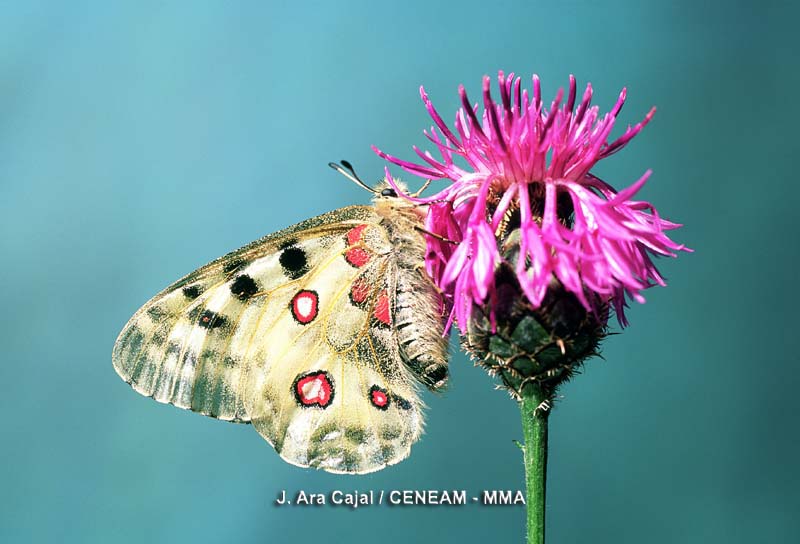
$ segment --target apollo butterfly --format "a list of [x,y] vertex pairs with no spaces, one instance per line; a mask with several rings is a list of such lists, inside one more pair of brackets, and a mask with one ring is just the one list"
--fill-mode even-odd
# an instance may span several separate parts
[[[376,187],[372,206],[350,206],[315,217],[251,243],[192,272],[156,295],[133,315],[116,340],[112,357],[115,371],[140,394],[228,422],[251,423],[287,462],[304,467],[314,467],[337,473],[368,473],[403,460],[422,433],[423,417],[417,384],[439,391],[448,378],[446,326],[440,294],[423,268],[425,249],[420,208],[397,195],[384,181]],[[349,172],[338,165],[331,165],[363,186],[350,165],[343,161]]]

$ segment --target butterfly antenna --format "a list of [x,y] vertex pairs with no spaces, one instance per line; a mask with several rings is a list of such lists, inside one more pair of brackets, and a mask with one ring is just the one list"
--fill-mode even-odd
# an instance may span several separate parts
[[328,165],[339,173],[363,188],[373,193],[377,194],[376,190],[370,187],[361,180],[350,163],[346,160],[341,160],[341,164],[332,162],[329,162]]
[[459,242],[454,241],[429,231],[421,227],[415,226],[414,229],[422,233],[430,236],[440,241],[454,245],[458,245]]
[[419,190],[412,194],[410,195],[415,198],[420,196],[423,191],[429,186],[432,180],[428,178]]

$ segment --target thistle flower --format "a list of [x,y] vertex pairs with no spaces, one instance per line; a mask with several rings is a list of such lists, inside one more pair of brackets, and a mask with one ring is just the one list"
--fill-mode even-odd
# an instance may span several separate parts
[[[592,88],[588,84],[576,109],[576,81],[571,75],[566,103],[561,89],[548,109],[543,106],[539,79],[534,74],[532,95],[521,89],[520,79],[498,73],[501,101],[497,103],[491,98],[489,77],[483,79],[483,112],[471,104],[462,85],[459,89],[462,105],[456,115],[454,132],[446,125],[421,87],[421,97],[435,125],[424,133],[439,151],[441,159],[413,147],[424,164],[410,163],[373,148],[380,156],[412,173],[426,178],[447,179],[453,182],[432,197],[404,196],[426,206],[427,271],[452,305],[449,327],[454,319],[461,332],[462,347],[501,381],[519,403],[522,414],[527,501],[528,543],[544,544],[548,416],[558,386],[570,377],[581,363],[594,353],[606,333],[609,308],[613,306],[621,326],[627,325],[624,313],[627,298],[643,303],[642,290],[665,283],[650,256],[672,256],[689,249],[672,241],[664,232],[681,226],[661,218],[652,204],[632,199],[649,178],[649,171],[633,184],[619,192],[590,172],[598,161],[622,149],[653,118],[654,108],[642,120],[609,143],[610,133],[625,100],[625,88],[611,111],[601,117],[597,106],[591,106]],[[386,168],[386,178],[399,194],[403,194]]]
[[[586,310],[602,316],[608,304],[613,306],[621,326],[628,325],[624,313],[627,297],[643,303],[642,291],[654,285],[666,285],[650,255],[675,256],[676,251],[689,249],[674,242],[664,232],[681,226],[662,218],[650,203],[632,199],[650,177],[650,171],[621,192],[589,172],[598,161],[622,149],[652,119],[655,109],[609,144],[609,136],[627,95],[624,88],[611,111],[601,117],[597,106],[591,106],[592,86],[588,84],[576,109],[576,80],[571,75],[566,103],[561,88],[548,109],[543,106],[539,78],[534,74],[532,95],[521,89],[520,79],[498,73],[501,101],[497,104],[490,95],[490,77],[483,77],[483,111],[479,118],[477,105],[471,105],[463,86],[458,87],[463,107],[456,112],[455,133],[446,125],[421,86],[420,95],[435,125],[423,133],[437,147],[442,159],[413,147],[425,165],[404,161],[372,147],[382,157],[413,174],[430,179],[449,179],[453,183],[430,198],[405,197],[428,205],[426,221],[428,253],[425,264],[428,272],[452,304],[451,323],[454,318],[461,330],[465,332],[474,307],[494,300],[498,292],[496,268],[503,261],[502,244],[506,233],[518,229],[513,266],[518,286],[534,309],[543,305],[549,290],[562,289],[574,295]],[[495,326],[495,308],[490,305],[489,317]],[[387,169],[386,179],[399,191]]]

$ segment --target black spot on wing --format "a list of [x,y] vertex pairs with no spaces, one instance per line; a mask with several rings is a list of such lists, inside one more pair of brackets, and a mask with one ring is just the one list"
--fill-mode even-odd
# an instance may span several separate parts
[[216,362],[219,357],[218,351],[211,349],[204,349],[201,354],[200,357],[201,360],[208,361]]
[[295,238],[289,238],[281,243],[279,246],[279,250],[283,250],[289,247],[293,246],[297,244],[297,239]]
[[215,329],[220,327],[226,324],[227,320],[224,316],[218,314],[210,310],[205,310],[200,316],[198,320],[198,325],[204,328],[209,329]]
[[392,445],[388,444],[381,444],[381,452],[382,460],[387,461],[394,458],[396,455],[396,449]]
[[385,425],[379,428],[379,435],[381,439],[390,441],[399,438],[402,434],[402,430],[400,426],[394,425]]
[[257,284],[253,278],[245,274],[243,274],[236,277],[230,288],[231,292],[238,298],[243,301],[253,296],[258,290]]
[[202,288],[198,285],[188,285],[190,286],[185,286],[182,290],[184,296],[189,299],[196,299],[202,292]]
[[151,340],[154,345],[161,345],[165,343],[167,339],[168,328],[161,327],[157,329],[152,333],[152,340]]
[[356,444],[361,444],[366,443],[368,436],[367,432],[364,428],[356,427],[350,427],[345,429],[345,437],[352,442]]
[[181,344],[176,341],[172,341],[168,343],[167,348],[164,355],[165,359],[170,357],[174,355],[174,356],[178,356],[181,350]]
[[411,403],[406,399],[398,395],[392,394],[392,398],[397,406],[401,409],[405,410],[409,410],[411,407]]
[[308,270],[306,254],[304,250],[296,246],[292,245],[283,249],[279,257],[279,261],[284,270],[285,274],[292,279],[296,279],[305,274]]
[[144,344],[145,336],[139,328],[133,325],[126,332],[122,342],[131,353],[138,353]]
[[151,319],[155,321],[159,321],[167,316],[167,312],[162,308],[158,306],[151,306],[147,311],[147,313]]

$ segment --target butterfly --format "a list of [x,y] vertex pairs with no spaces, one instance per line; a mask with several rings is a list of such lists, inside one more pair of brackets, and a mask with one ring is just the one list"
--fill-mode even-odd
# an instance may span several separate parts
[[419,383],[434,391],[444,388],[448,377],[448,343],[443,298],[424,269],[425,243],[421,208],[397,194],[384,180],[374,189],[364,184],[345,160],[346,172],[338,163],[330,165],[375,194],[372,206],[356,205],[334,210],[259,239],[184,276],[151,299],[124,325],[111,354],[115,371],[140,394],[225,421],[252,424],[287,462],[337,473],[369,473],[405,459],[423,430],[423,404],[418,393]]

